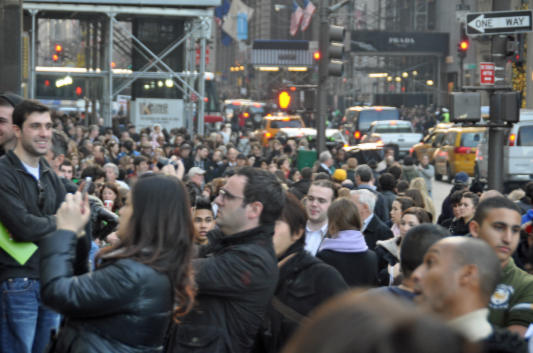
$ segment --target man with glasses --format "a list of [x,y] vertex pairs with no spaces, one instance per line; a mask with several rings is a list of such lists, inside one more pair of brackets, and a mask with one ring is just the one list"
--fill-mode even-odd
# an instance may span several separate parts
[[35,100],[24,100],[16,106],[13,115],[13,128],[17,141],[15,149],[7,151],[6,155],[0,158],[0,221],[9,234],[0,231],[0,237],[10,237],[12,241],[34,243],[38,247],[27,261],[17,260],[14,252],[9,253],[0,246],[0,299],[2,303],[0,307],[0,331],[2,335],[0,342],[0,352],[5,353],[9,352],[26,353],[43,351],[50,338],[51,332],[59,327],[59,315],[48,310],[43,306],[40,299],[39,264],[40,255],[39,242],[43,236],[56,230],[56,212],[64,199],[66,192],[62,182],[44,158],[51,146],[52,132],[51,109],[45,105]]
[[210,243],[201,253],[200,258],[192,261],[197,290],[196,307],[174,326],[167,347],[167,352],[196,352],[199,347],[212,353],[223,352],[231,352],[240,353],[249,352],[262,319],[274,292],[278,278],[278,267],[272,239],[276,222],[280,216],[284,205],[285,193],[281,184],[273,174],[257,168],[246,167],[236,170],[215,200],[218,210],[216,222],[219,228],[206,233]]

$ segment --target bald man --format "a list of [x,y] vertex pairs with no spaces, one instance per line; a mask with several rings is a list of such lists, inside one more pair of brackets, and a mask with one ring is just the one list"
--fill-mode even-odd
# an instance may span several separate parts
[[453,328],[464,335],[468,341],[484,343],[492,351],[527,352],[527,343],[516,334],[506,329],[495,329],[488,320],[489,311],[487,307],[496,288],[501,279],[500,261],[493,249],[485,242],[478,239],[461,237],[449,237],[436,242],[426,253],[422,265],[417,268],[412,275],[415,293],[415,302],[427,311],[437,314]]

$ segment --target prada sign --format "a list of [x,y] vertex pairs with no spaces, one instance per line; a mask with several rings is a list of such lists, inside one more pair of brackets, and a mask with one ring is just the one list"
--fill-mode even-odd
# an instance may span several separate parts
[[449,33],[443,33],[403,32],[368,31],[362,31],[358,30],[352,32],[351,39],[351,51],[354,52],[376,53],[376,56],[383,52],[396,53],[403,52],[407,53],[411,52],[424,53],[439,53],[447,56],[449,47]]

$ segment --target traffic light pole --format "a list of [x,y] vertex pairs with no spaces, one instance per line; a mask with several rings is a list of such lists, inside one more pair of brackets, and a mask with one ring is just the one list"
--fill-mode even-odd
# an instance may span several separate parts
[[[504,137],[503,128],[499,127],[489,127],[489,142],[488,179],[488,186],[489,190],[495,190],[503,192],[503,187]],[[506,85],[505,80],[505,68],[507,61],[507,37],[500,35],[492,35],[491,52],[491,60],[495,65],[495,87]],[[493,5],[493,11],[510,10],[510,3],[506,0],[494,0]],[[496,113],[491,109],[489,117],[490,124],[501,125],[502,121],[501,115]],[[491,97],[493,92],[490,92]]]
[[327,55],[329,36],[328,32],[329,28],[329,10],[326,0],[320,0],[319,15],[320,20],[319,37],[319,51],[321,56],[321,60],[319,60],[318,69],[317,105],[316,114],[317,145],[316,146],[318,156],[322,152],[326,150],[326,136],[325,136],[327,108],[327,90],[328,64]]

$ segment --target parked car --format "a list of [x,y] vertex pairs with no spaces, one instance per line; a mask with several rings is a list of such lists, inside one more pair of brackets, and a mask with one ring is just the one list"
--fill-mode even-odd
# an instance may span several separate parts
[[440,147],[442,141],[449,128],[452,127],[452,124],[439,124],[434,128],[430,130],[428,135],[425,136],[421,142],[414,145],[410,150],[410,154],[416,162],[421,162],[422,156],[425,154],[429,155],[430,163],[433,163],[434,154],[438,147]]
[[405,157],[409,152],[412,146],[421,141],[423,137],[423,135],[414,131],[411,122],[398,120],[386,120],[384,121],[374,121],[370,126],[368,133],[361,138],[361,143],[379,143],[380,141],[384,145],[398,145],[399,158]]
[[[504,146],[504,163],[503,167],[504,175],[504,191],[509,192],[516,188],[522,187],[529,182],[533,180],[533,110],[522,109],[520,112],[520,123],[513,124],[512,128],[504,128],[504,138],[506,142]],[[487,128],[483,136],[476,153],[474,177],[479,182],[484,183],[488,181],[489,139],[489,132]]]
[[[316,140],[317,130],[314,128],[281,128],[276,135],[276,138],[283,144],[285,144],[287,140],[292,139],[297,143],[302,139],[306,139],[309,143],[309,148],[312,149],[316,147]],[[340,131],[336,129],[326,129],[326,146],[330,147],[339,146],[348,147],[349,145]]]
[[450,184],[457,172],[465,172],[470,176],[474,176],[475,156],[478,146],[481,141],[486,128],[484,127],[463,127],[455,124],[445,135],[440,146],[434,153],[435,179],[442,180],[442,176],[446,175]]
[[389,107],[375,106],[371,107],[363,106],[357,106],[346,109],[344,118],[343,119],[343,123],[339,130],[343,131],[346,139],[350,145],[354,145],[360,142],[361,138],[367,133],[374,121],[381,121],[400,120],[400,115],[398,109],[394,107]]
[[283,113],[279,113],[275,116],[267,116],[262,119],[261,127],[255,131],[255,135],[260,141],[263,146],[267,145],[269,140],[276,136],[280,129],[285,128],[298,129],[305,128],[305,123],[299,115],[284,115]]

